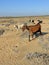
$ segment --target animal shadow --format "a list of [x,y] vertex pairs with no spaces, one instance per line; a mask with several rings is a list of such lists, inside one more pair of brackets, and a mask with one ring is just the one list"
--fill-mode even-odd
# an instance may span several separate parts
[[40,35],[40,33],[37,33],[35,34],[36,38],[40,36],[42,36],[43,36],[49,33],[45,32],[42,32],[42,34]]

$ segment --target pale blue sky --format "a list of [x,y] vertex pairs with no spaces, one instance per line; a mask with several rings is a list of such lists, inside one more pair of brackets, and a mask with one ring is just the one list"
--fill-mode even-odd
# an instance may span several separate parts
[[0,0],[0,16],[28,16],[41,15],[49,15],[49,0]]

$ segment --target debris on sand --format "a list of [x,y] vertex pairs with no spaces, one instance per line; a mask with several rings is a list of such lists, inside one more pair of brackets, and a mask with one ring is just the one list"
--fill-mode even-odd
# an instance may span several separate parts
[[8,24],[5,24],[6,27],[10,26],[9,22]]
[[18,21],[10,20],[9,23],[12,24],[16,24],[17,22]]
[[33,52],[35,53],[28,53],[25,57],[25,59],[29,60],[29,62],[33,65],[49,65],[49,54],[45,53]]
[[0,29],[0,35],[4,35],[2,34],[6,31],[4,29]]
[[13,46],[12,50],[14,53],[18,53],[19,51],[17,44],[16,46]]

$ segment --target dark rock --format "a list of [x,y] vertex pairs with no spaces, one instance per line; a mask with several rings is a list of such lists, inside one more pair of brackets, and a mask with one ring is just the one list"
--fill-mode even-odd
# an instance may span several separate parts
[[0,35],[1,35],[6,31],[4,29],[0,29]]

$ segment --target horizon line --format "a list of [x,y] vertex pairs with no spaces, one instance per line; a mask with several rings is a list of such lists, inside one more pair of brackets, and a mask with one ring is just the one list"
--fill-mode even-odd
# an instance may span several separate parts
[[30,17],[34,16],[32,17],[36,16],[34,17],[39,16],[49,16],[49,15],[28,15],[24,16],[26,15],[22,16],[24,15],[20,16],[13,16],[9,15],[11,16],[0,16],[1,17]]

